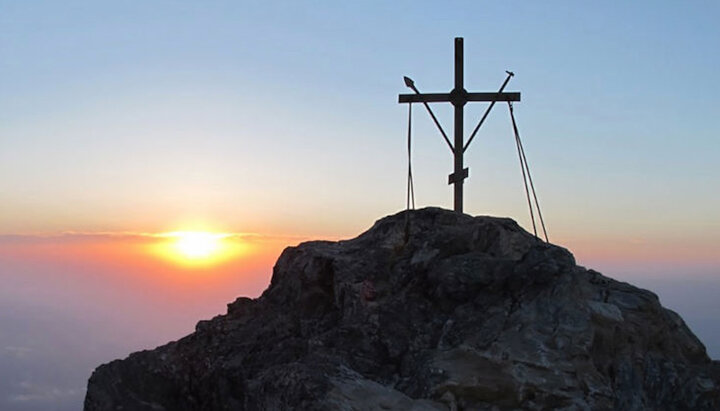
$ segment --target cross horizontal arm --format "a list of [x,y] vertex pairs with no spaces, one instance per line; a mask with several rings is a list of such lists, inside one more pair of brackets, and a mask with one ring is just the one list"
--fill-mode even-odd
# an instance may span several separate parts
[[500,101],[508,101],[519,102],[521,99],[521,92],[503,92],[499,93],[495,92],[480,92],[478,93],[467,93],[467,101],[479,101],[483,102]]
[[450,93],[427,93],[425,94],[399,94],[399,103],[429,102],[450,102]]
[[[500,93],[494,92],[480,92],[478,93],[466,93],[466,101],[478,101],[482,102],[501,101],[520,101],[520,92],[504,92]],[[427,93],[423,94],[399,94],[399,103],[430,102],[451,102],[451,93]]]

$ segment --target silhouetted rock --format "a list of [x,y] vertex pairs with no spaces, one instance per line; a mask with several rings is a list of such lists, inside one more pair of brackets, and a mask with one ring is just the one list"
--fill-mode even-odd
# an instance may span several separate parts
[[85,410],[244,410],[327,409],[350,410],[395,409],[399,410],[568,409],[720,409],[720,363],[709,360],[704,347],[677,314],[660,306],[657,295],[576,265],[573,256],[565,249],[538,240],[509,219],[463,215],[432,208],[385,217],[356,239],[336,242],[313,241],[285,249],[276,264],[270,286],[259,299],[239,298],[228,306],[228,313],[197,324],[196,332],[176,342],[98,367],[89,380]]

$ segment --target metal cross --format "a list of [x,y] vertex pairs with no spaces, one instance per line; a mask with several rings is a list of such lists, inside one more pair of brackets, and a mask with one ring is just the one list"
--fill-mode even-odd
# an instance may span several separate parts
[[[424,104],[454,155],[454,172],[449,175],[448,184],[454,184],[454,211],[463,213],[463,180],[469,176],[469,169],[463,167],[463,155],[472,140],[492,108],[497,101],[520,101],[520,92],[503,92],[504,88],[514,73],[508,72],[508,76],[498,92],[491,92],[469,93],[464,88],[463,59],[463,38],[455,38],[455,78],[454,89],[447,93],[431,93],[421,94],[417,89],[410,78],[404,76],[405,84],[415,92],[415,94],[399,94],[399,103],[411,103],[420,102]],[[491,102],[480,121],[465,144],[463,135],[464,105],[470,101]],[[451,143],[427,103],[435,102],[450,102],[454,107],[454,144]]]

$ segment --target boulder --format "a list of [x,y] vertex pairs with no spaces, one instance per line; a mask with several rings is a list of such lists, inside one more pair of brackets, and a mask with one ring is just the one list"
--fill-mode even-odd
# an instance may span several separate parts
[[569,250],[539,240],[510,219],[459,214],[433,207],[384,217],[357,238],[340,242],[314,241],[285,249],[276,263],[269,288],[258,299],[240,298],[228,305],[227,314],[199,322],[193,334],[150,351],[139,352],[96,368],[89,380],[84,410],[377,410],[616,409],[630,410],[663,409],[720,410],[720,364],[709,359],[704,347],[676,313],[662,307],[655,294],[578,266]]

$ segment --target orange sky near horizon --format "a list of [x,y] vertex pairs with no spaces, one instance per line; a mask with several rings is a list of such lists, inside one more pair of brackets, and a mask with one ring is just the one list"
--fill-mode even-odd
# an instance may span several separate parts
[[[256,294],[263,290],[258,285],[269,281],[272,265],[285,247],[312,240],[335,240],[352,238],[373,225],[370,220],[361,231],[345,236],[337,235],[324,236],[302,235],[266,235],[254,233],[238,233],[224,234],[222,241],[224,254],[211,256],[207,258],[189,259],[181,256],[175,244],[176,239],[166,233],[98,232],[71,232],[59,234],[27,235],[0,235],[0,255],[11,256],[19,260],[43,260],[61,266],[72,261],[82,261],[89,265],[123,268],[127,271],[126,281],[133,281],[137,273],[142,273],[142,281],[164,286],[192,289],[199,280],[215,282],[253,271],[253,278],[245,278],[251,283]],[[701,238],[686,238],[676,242],[672,239],[644,236],[600,235],[596,234],[580,237],[571,233],[561,233],[554,236],[550,225],[551,242],[566,248],[574,254],[579,264],[585,265],[594,263],[661,264],[720,266],[720,257],[714,242]]]
[[176,239],[165,235],[120,233],[116,234],[105,233],[97,234],[82,233],[53,236],[5,236],[0,244],[0,255],[23,261],[41,260],[61,268],[76,262],[81,262],[86,265],[108,268],[122,268],[126,274],[125,281],[140,281],[168,287],[189,287],[189,291],[199,282],[215,281],[233,272],[238,273],[262,270],[266,270],[270,261],[274,261],[286,246],[296,244],[298,238],[288,237],[267,237],[255,235],[242,234],[223,239],[224,247],[230,250],[226,255],[203,257],[193,260],[183,256],[176,246]]

